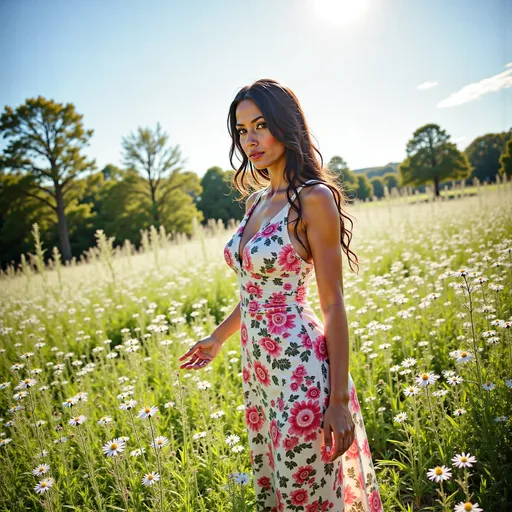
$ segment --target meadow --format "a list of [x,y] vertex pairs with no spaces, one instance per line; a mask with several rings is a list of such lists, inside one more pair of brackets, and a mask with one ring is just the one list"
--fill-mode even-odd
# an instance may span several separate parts
[[[209,332],[233,309],[239,297],[234,273],[223,260],[223,245],[235,227],[211,223],[206,227],[197,227],[193,240],[171,240],[162,229],[142,232],[142,247],[137,253],[129,243],[113,249],[113,240],[97,231],[97,245],[68,267],[61,264],[57,250],[49,266],[43,263],[43,250],[36,225],[34,229],[34,252],[17,268],[8,268],[0,278],[0,511],[52,510],[101,511],[115,510],[194,511],[255,511],[243,405],[239,332],[227,340],[219,356],[205,370],[180,371],[178,357]],[[344,298],[350,324],[350,370],[357,389],[385,511],[512,511],[512,331],[512,186],[507,184],[467,197],[410,204],[405,198],[348,207],[355,220],[352,246],[362,265],[358,275],[351,272],[344,258]],[[308,299],[321,319],[317,291],[313,280]],[[347,497],[346,512],[356,512]]]

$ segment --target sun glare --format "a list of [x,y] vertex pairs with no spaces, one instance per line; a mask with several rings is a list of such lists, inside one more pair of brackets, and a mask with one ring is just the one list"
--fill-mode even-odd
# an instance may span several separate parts
[[348,25],[355,22],[364,15],[368,8],[369,0],[312,0],[313,8],[317,16],[327,22],[337,25]]

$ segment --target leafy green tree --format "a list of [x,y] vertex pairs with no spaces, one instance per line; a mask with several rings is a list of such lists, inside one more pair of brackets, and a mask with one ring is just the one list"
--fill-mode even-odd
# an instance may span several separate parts
[[369,180],[371,184],[373,189],[373,195],[381,199],[384,195],[384,182],[382,178],[377,176],[374,177]]
[[203,213],[205,220],[210,219],[221,219],[226,225],[230,217],[239,220],[243,217],[243,207],[236,200],[236,196],[239,196],[238,191],[229,185],[230,175],[229,171],[224,172],[220,167],[213,167],[208,169],[201,180],[201,184],[203,191],[197,206]]
[[448,141],[450,136],[436,124],[428,124],[421,127],[414,132],[413,137],[408,143],[406,149],[407,157],[399,166],[400,181],[402,185],[421,185],[425,183],[434,182],[435,196],[440,196],[440,183],[449,179],[465,179],[471,174],[471,166],[466,156],[458,150],[454,144]]
[[84,130],[82,122],[83,116],[77,113],[74,105],[70,103],[63,105],[39,96],[35,99],[31,98],[14,110],[7,105],[0,119],[0,133],[9,141],[0,158],[0,169],[21,175],[17,183],[18,191],[26,196],[46,204],[57,218],[61,252],[63,260],[69,260],[72,256],[67,219],[65,211],[68,197],[75,184],[76,178],[83,173],[94,168],[95,164],[94,160],[89,161],[81,152],[93,134],[92,130]]
[[358,185],[358,181],[356,176],[349,168],[347,164],[342,157],[338,156],[333,156],[328,163],[327,166],[331,173],[336,177],[338,185],[346,190],[350,190],[357,189]]
[[162,222],[162,212],[170,195],[174,195],[175,200],[179,195],[174,192],[180,191],[191,196],[191,189],[198,191],[198,182],[196,173],[183,172],[183,163],[179,146],[168,146],[168,135],[162,129],[158,122],[156,128],[153,132],[150,128],[139,128],[136,134],[132,133],[122,139],[123,156],[124,164],[129,168],[135,169],[142,177],[136,191],[148,199],[153,224],[158,228]]
[[464,151],[470,163],[474,168],[469,179],[477,178],[481,181],[494,182],[500,169],[500,157],[505,151],[506,144],[512,135],[512,128],[509,132],[497,133],[490,133],[476,138]]
[[373,188],[371,183],[366,174],[357,174],[357,199],[364,200],[372,197],[373,193]]
[[512,138],[510,138],[507,143],[504,151],[499,160],[501,165],[499,172],[502,176],[506,175],[508,179],[512,177]]
[[398,188],[398,176],[395,172],[386,173],[384,176],[382,176],[383,185],[388,187],[389,192],[393,188]]

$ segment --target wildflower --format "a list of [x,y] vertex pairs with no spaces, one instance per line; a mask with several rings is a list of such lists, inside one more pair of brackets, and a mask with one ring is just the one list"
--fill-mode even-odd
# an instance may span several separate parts
[[192,436],[194,440],[198,440],[198,439],[206,437],[206,432],[203,431],[195,433],[193,436]]
[[505,379],[505,384],[508,388],[512,388],[512,379],[507,379],[506,381]]
[[13,398],[18,401],[28,396],[28,392],[24,391],[19,391],[19,392],[13,395]]
[[40,481],[35,485],[34,490],[38,493],[42,494],[49,491],[50,489],[54,484],[54,480],[51,476],[47,478],[43,479]]
[[25,365],[22,363],[15,362],[10,368],[11,371],[18,371],[22,369]]
[[417,360],[413,358],[406,358],[401,364],[403,365],[401,366],[408,368],[413,366],[416,364]]
[[237,435],[230,435],[226,437],[225,442],[230,446],[235,444],[239,442],[240,441],[240,437]]
[[238,411],[244,411],[245,409],[245,405],[243,404],[236,407],[237,412]]
[[242,445],[236,445],[232,447],[232,452],[236,453],[240,453],[244,450],[244,446]]
[[88,400],[88,393],[86,392],[80,392],[76,394],[74,398],[78,401],[85,402],[89,401]]
[[124,402],[118,407],[122,410],[132,410],[135,406],[137,403],[137,401],[132,399],[129,400]]
[[416,386],[410,386],[404,389],[404,394],[407,396],[416,396],[419,392],[419,388]]
[[156,436],[154,443],[153,442],[153,447],[161,449],[168,444],[168,438],[164,436],[158,436],[157,438]]
[[146,419],[150,418],[155,415],[158,411],[159,410],[157,406],[153,406],[149,407],[150,406],[146,406],[142,408],[141,408],[138,414],[138,418],[142,419]]
[[197,384],[197,388],[200,390],[205,390],[211,388],[211,384],[210,382],[203,380],[205,381],[199,381]]
[[109,416],[104,416],[99,419],[101,420],[98,420],[97,424],[102,425],[106,425],[112,422],[113,421],[111,417]]
[[34,353],[32,352],[26,352],[19,356],[22,359],[28,359],[34,355]]
[[0,384],[0,390],[6,389],[6,388],[10,386],[11,383],[6,381],[5,381],[1,383]]
[[461,268],[457,271],[453,271],[452,274],[455,277],[463,277],[468,275],[469,271],[469,269],[465,268]]
[[136,449],[135,449],[130,452],[130,456],[135,457],[137,457],[141,455],[146,452],[145,448],[138,448]]
[[123,452],[126,446],[125,441],[118,438],[115,439],[106,443],[102,448],[105,455],[110,456],[114,456],[119,454]]
[[416,381],[420,386],[425,387],[431,384],[435,383],[435,382],[439,377],[439,376],[431,372],[424,372],[416,377]]
[[489,380],[487,380],[482,386],[483,389],[487,391],[489,391],[495,388],[495,384],[493,383]]
[[433,396],[438,397],[442,397],[449,393],[449,390],[443,389],[439,390],[438,390],[432,393]]
[[437,466],[434,468],[429,469],[427,473],[427,477],[432,480],[435,480],[436,482],[440,482],[444,480],[447,480],[451,478],[451,469],[447,468],[447,467],[443,465],[441,466]]
[[160,480],[160,476],[158,472],[153,472],[145,475],[142,480],[143,485],[147,486],[151,486],[155,484],[155,482],[159,481]]
[[175,406],[175,402],[173,401],[169,401],[165,403],[164,406],[166,409],[171,408]]
[[503,415],[495,418],[495,421],[501,423],[505,423],[508,419],[508,417]]
[[459,504],[455,505],[454,512],[483,512],[483,508],[480,508],[478,503],[473,504],[470,502],[460,502]]
[[453,411],[453,415],[456,416],[461,416],[466,413],[466,410],[463,408],[458,408]]
[[69,425],[77,426],[82,424],[86,420],[86,416],[82,415],[78,415],[80,416],[76,416],[70,419],[68,422]]
[[474,358],[473,357],[472,353],[466,351],[463,351],[459,352],[457,359],[456,357],[456,362],[459,363],[464,363],[472,360]]
[[62,406],[65,407],[73,407],[77,402],[77,401],[76,397],[73,397],[66,399],[66,401],[62,403]]
[[6,439],[1,439],[0,442],[0,446],[5,446],[13,440],[10,438],[4,438]]
[[246,485],[250,482],[250,478],[249,474],[241,472],[236,474],[233,477],[233,479],[237,484]]
[[448,377],[447,380],[448,384],[454,386],[463,382],[463,378],[459,376],[455,375]]
[[210,414],[210,417],[214,419],[218,419],[219,418],[225,414],[225,412],[221,410],[215,412]]
[[48,472],[50,468],[51,467],[47,464],[42,464],[35,468],[32,472],[32,474],[36,476],[38,475],[42,475]]
[[407,413],[405,412],[400,412],[402,413],[398,413],[394,418],[394,421],[398,423],[404,423],[407,418]]
[[453,457],[452,461],[454,465],[460,468],[463,467],[472,467],[473,463],[476,463],[476,458],[468,453],[466,455],[463,451],[462,454],[458,454]]
[[390,372],[395,373],[399,371],[400,369],[400,365],[395,365],[391,367],[390,368]]

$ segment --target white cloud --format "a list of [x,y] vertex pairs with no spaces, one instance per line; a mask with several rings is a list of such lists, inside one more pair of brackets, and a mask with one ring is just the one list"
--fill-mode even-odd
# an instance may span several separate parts
[[454,143],[455,144],[459,144],[463,142],[466,138],[466,136],[458,136],[460,137],[451,138],[450,142]]
[[429,82],[427,81],[422,84],[418,85],[417,88],[419,90],[423,90],[432,88],[438,85],[438,82]]
[[438,108],[443,108],[457,106],[477,100],[489,93],[498,91],[507,88],[512,87],[512,61],[505,66],[506,70],[498,74],[467,85],[463,87],[458,91],[453,93],[447,98],[441,101],[437,105]]

